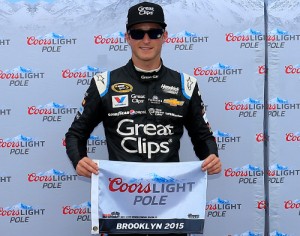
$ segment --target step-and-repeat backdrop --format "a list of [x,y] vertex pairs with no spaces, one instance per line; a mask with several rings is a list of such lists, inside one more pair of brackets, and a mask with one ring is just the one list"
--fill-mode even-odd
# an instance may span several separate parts
[[[155,0],[164,7],[169,35],[163,47],[163,59],[166,66],[192,75],[197,78],[207,109],[208,116],[218,144],[220,157],[223,163],[222,174],[209,177],[204,236],[255,235],[278,235],[299,236],[300,198],[299,178],[300,172],[299,150],[300,140],[299,118],[300,114],[300,4],[298,0],[268,0],[229,0]],[[1,90],[0,113],[0,220],[1,236],[29,235],[34,236],[89,236],[91,231],[90,212],[90,180],[77,176],[65,152],[64,136],[80,106],[84,94],[94,74],[126,64],[132,52],[124,37],[127,9],[139,0],[88,0],[58,0],[28,1],[0,0],[0,86]],[[88,156],[97,159],[107,159],[106,141],[101,124],[93,133],[88,141]],[[188,137],[184,136],[181,149],[182,161],[196,160]],[[269,198],[269,214],[264,214]],[[265,219],[269,226],[271,230],[265,230]],[[264,15],[266,3],[268,15]]]

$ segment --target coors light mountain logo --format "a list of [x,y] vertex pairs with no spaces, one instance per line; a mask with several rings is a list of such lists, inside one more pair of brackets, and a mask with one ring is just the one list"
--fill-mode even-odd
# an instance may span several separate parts
[[281,184],[285,183],[285,178],[291,176],[295,178],[297,178],[300,174],[300,169],[290,169],[289,167],[281,165],[277,163],[276,163],[269,167],[268,175],[269,177],[269,182],[273,184]]
[[[257,117],[257,112],[260,111],[264,110],[264,106],[263,101],[251,98],[247,98],[241,101],[233,101],[225,102],[225,110],[229,112],[237,111],[238,113],[238,117]],[[268,108],[268,115],[271,117],[285,117],[286,115],[286,111],[291,110],[299,110],[300,108],[300,103],[294,102],[293,101],[277,97],[275,97],[269,101]]]
[[[98,136],[94,135],[91,135],[87,141],[87,154],[92,153],[96,153],[96,148],[100,146],[105,146],[107,145],[105,137]],[[65,147],[66,146],[66,142],[64,138],[62,141],[62,145]]]
[[194,68],[194,76],[199,76],[202,78],[207,78],[207,82],[227,82],[227,78],[228,79],[238,76],[242,74],[243,69],[238,67],[234,66],[227,65],[219,62],[211,66],[207,66]]
[[67,205],[62,207],[62,214],[65,215],[76,216],[76,221],[91,221],[91,202],[87,201],[78,205],[71,205],[73,206]]
[[213,132],[213,135],[215,138],[218,146],[218,150],[225,150],[227,145],[227,144],[232,143],[239,143],[241,140],[241,136],[236,136],[232,134],[223,132],[218,130],[217,130]]
[[9,154],[12,155],[28,155],[30,151],[31,150],[35,148],[40,148],[44,147],[45,143],[45,141],[37,138],[31,137],[26,136],[22,134],[12,138],[0,138],[0,149],[4,149],[9,150]]
[[109,51],[128,51],[129,47],[129,46],[126,41],[125,36],[126,35],[122,32],[119,31],[114,33],[110,34],[101,35],[103,34],[101,34],[94,36],[94,43],[97,45],[107,45]]
[[62,121],[62,117],[65,115],[75,115],[79,109],[65,105],[54,102],[51,102],[45,105],[31,106],[30,105],[27,109],[27,114],[30,116],[42,116],[42,121],[45,122],[58,122]]
[[31,218],[35,217],[36,216],[43,216],[45,213],[45,209],[34,207],[23,203],[19,203],[10,207],[1,207],[0,205],[0,218],[7,218],[9,219],[9,223],[30,223]]
[[284,48],[285,46],[286,41],[299,41],[300,39],[300,35],[298,35],[292,34],[286,31],[276,28],[270,31],[266,37],[261,31],[259,31],[250,28],[246,30],[241,32],[234,32],[236,33],[231,32],[226,34],[225,37],[225,41],[229,43],[234,43],[239,44],[240,49],[241,48],[252,48],[256,49],[259,48],[260,44],[259,43],[263,41],[267,40],[268,47],[272,49],[277,49]]
[[300,142],[300,131],[296,131],[298,132],[289,132],[285,134],[285,138],[286,142]]
[[52,169],[45,172],[33,173],[29,173],[27,179],[29,183],[42,183],[42,188],[45,189],[60,189],[62,188],[62,184],[63,182],[72,181],[76,181],[77,179],[77,175],[75,174],[68,174],[62,171],[54,169]]
[[[263,233],[258,232],[256,231],[248,230],[248,231],[241,233],[237,233],[239,234],[235,233],[231,234],[225,236],[264,236]],[[284,235],[279,235],[282,236]]]
[[300,39],[300,35],[298,34],[294,34],[287,31],[281,29],[275,28],[268,33],[268,46],[275,49],[284,48],[286,44],[286,42],[297,41],[299,41]]
[[237,211],[241,210],[242,206],[242,204],[240,203],[235,203],[228,200],[225,200],[220,198],[216,198],[206,203],[206,211],[207,217],[226,217],[227,212],[230,211]]
[[55,52],[57,53],[61,52],[62,47],[68,45],[75,45],[77,40],[76,38],[67,37],[63,35],[52,32],[43,36],[28,36],[26,40],[27,45],[31,47],[41,47],[41,51],[46,53],[49,52]]
[[3,81],[7,81],[9,82],[9,86],[22,87],[26,86],[25,87],[29,86],[29,81],[30,81],[38,79],[43,79],[45,74],[44,72],[39,72],[34,69],[21,66],[19,66],[12,69],[8,69],[2,70],[0,68],[0,80]]
[[259,167],[249,164],[246,165],[241,167],[232,168],[228,168],[224,170],[224,176],[227,178],[234,178],[238,179],[238,183],[241,184],[257,184],[258,178],[263,176],[263,170]]
[[207,43],[209,37],[207,36],[200,36],[196,33],[187,31],[181,31],[181,32],[173,34],[169,34],[167,40],[166,38],[165,43],[170,45],[174,45],[174,50],[186,51],[190,51],[193,50],[196,43]]
[[106,70],[107,69],[102,69],[95,67],[91,67],[93,66],[85,65],[87,66],[83,66],[78,69],[75,68],[71,69],[63,69],[61,74],[63,79],[75,79],[77,85],[90,85],[90,80],[93,76]]
[[290,76],[296,76],[294,75],[299,76],[300,74],[300,64],[293,65],[289,64],[288,66],[287,64],[284,68],[285,70],[285,74],[289,75]]

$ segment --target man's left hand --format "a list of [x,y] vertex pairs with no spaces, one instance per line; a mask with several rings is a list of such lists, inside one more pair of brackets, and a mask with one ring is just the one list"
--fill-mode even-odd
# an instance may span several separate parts
[[214,154],[210,154],[203,162],[202,167],[202,171],[207,171],[207,172],[209,175],[216,174],[220,173],[222,169],[222,165],[219,157],[218,157]]

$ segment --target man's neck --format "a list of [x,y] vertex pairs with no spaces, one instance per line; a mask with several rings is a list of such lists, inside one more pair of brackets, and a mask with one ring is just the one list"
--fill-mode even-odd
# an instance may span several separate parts
[[135,67],[136,70],[140,72],[147,73],[158,72],[160,70],[161,66],[161,64],[159,67],[155,69],[147,70],[140,68],[136,66]]
[[156,71],[160,69],[162,64],[162,63],[161,59],[154,61],[156,62],[151,61],[151,62],[144,61],[142,62],[138,60],[135,60],[135,58],[132,58],[133,65],[137,68],[136,69],[142,72],[147,72]]

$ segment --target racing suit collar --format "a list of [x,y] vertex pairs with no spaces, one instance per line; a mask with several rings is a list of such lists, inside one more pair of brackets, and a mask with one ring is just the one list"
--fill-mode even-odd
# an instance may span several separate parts
[[146,81],[151,81],[160,79],[162,77],[163,73],[165,70],[162,60],[161,61],[161,65],[158,71],[148,72],[146,72],[138,71],[135,67],[131,59],[130,59],[126,66],[129,70],[131,74],[132,72],[133,77],[137,79],[138,80],[148,82]]

